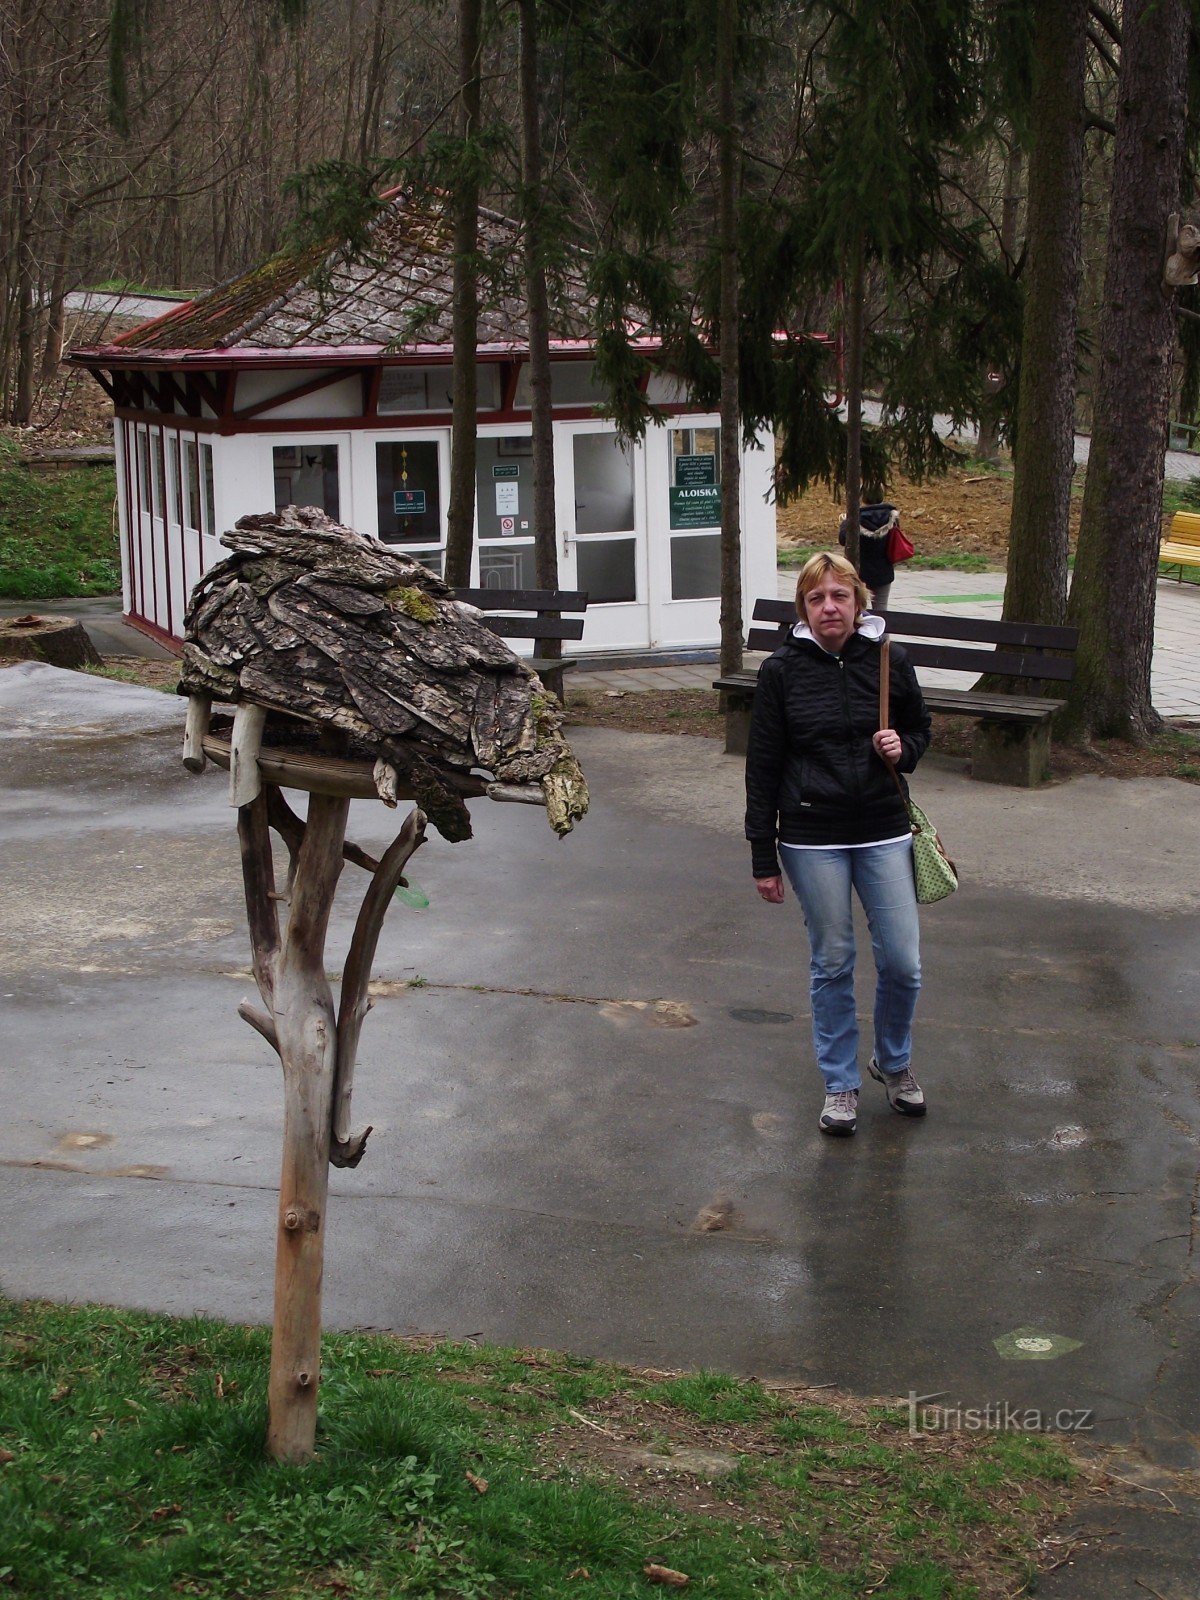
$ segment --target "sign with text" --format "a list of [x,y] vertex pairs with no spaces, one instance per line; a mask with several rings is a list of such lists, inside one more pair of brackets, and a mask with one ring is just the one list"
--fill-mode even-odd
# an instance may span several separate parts
[[686,487],[714,486],[716,482],[716,459],[713,453],[682,455],[675,458],[675,487]]
[[670,529],[675,530],[718,527],[721,519],[721,491],[719,486],[672,487],[669,491],[670,503]]
[[518,479],[520,470],[518,463],[502,463],[492,465],[492,475],[494,479]]
[[426,514],[426,492],[422,490],[395,490],[393,496],[393,511],[396,516],[417,516]]

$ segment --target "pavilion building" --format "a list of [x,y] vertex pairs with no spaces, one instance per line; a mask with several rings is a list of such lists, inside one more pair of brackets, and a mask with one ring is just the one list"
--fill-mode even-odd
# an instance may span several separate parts
[[[203,572],[226,555],[218,536],[241,516],[293,504],[316,505],[338,520],[443,570],[449,490],[452,354],[452,255],[446,219],[394,193],[373,225],[369,257],[348,263],[342,251],[280,252],[265,264],[105,344],[72,352],[71,360],[91,370],[113,400],[124,613],[130,622],[171,644],[180,640],[187,597]],[[592,653],[713,647],[719,640],[720,441],[718,416],[691,403],[680,383],[651,359],[645,393],[666,417],[638,443],[623,442],[603,411],[581,277],[559,298],[551,350],[559,584],[590,595],[583,650]],[[486,210],[481,217],[481,248],[493,262],[510,257],[512,274],[494,273],[482,293],[477,348],[478,415],[475,585],[502,588],[535,587],[529,359],[516,223]],[[774,593],[776,564],[772,437],[767,433],[741,456],[742,593]]]

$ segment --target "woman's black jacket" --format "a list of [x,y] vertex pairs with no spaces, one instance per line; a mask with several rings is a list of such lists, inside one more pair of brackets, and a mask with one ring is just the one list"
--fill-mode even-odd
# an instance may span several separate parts
[[[873,749],[872,737],[879,727],[880,644],[857,632],[849,637],[840,655],[832,655],[810,638],[789,637],[760,668],[753,705],[746,766],[746,835],[751,844],[754,877],[770,877],[779,874],[776,842],[816,845],[862,844],[898,837],[909,830],[907,812],[884,762]],[[930,740],[930,720],[912,667],[901,645],[891,645],[890,724],[902,737],[901,772],[912,772]]]

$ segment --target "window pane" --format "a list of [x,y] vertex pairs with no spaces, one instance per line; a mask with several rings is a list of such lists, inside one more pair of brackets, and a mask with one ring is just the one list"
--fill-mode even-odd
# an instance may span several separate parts
[[204,534],[216,535],[215,502],[215,491],[212,446],[202,443],[200,447],[205,519]]
[[183,469],[187,526],[198,531],[201,526],[200,487],[198,471],[197,448],[194,440],[185,440],[183,447]]
[[150,492],[150,469],[148,436],[146,430],[138,430],[137,441],[139,503],[144,512],[151,511]]
[[631,539],[582,541],[576,545],[578,587],[589,595],[589,605],[608,602],[631,602],[636,600],[635,542]]
[[504,589],[511,588],[531,589],[536,587],[534,550],[530,545],[509,545],[505,547],[492,546],[480,549],[480,586],[486,588]]
[[[382,414],[431,411],[440,412],[451,410],[453,404],[452,367],[448,365],[427,367],[386,367],[381,376],[376,409]],[[477,409],[481,411],[497,410],[501,402],[499,367],[494,363],[476,363]]]
[[390,544],[441,543],[439,447],[436,440],[403,440],[376,443],[377,504],[379,537]]
[[672,599],[679,600],[716,598],[720,596],[720,534],[689,537],[676,537],[671,539],[671,583]]
[[277,511],[288,505],[312,506],[323,511],[335,521],[340,521],[340,501],[338,447],[332,444],[302,443],[273,447],[275,506]]
[[175,431],[168,432],[164,431],[164,445],[166,457],[166,469],[167,495],[166,499],[167,513],[173,521],[180,524],[182,520],[179,505],[178,462],[178,435]]
[[614,432],[574,435],[574,486],[577,535],[631,530],[634,525],[634,473],[632,452],[623,450]]
[[498,539],[529,538],[533,536],[533,492],[532,455],[524,452],[529,448],[529,440],[484,437],[477,440],[477,522],[481,544]]
[[155,430],[150,442],[153,496],[153,514],[157,517],[165,517],[164,500],[163,467],[163,443],[161,430]]

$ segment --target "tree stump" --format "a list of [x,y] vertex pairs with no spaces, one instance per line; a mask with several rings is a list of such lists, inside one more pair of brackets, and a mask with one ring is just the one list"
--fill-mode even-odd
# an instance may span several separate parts
[[0,657],[12,660],[33,660],[64,668],[77,670],[87,666],[101,666],[101,658],[82,624],[74,619],[29,614],[13,618],[0,618]]

